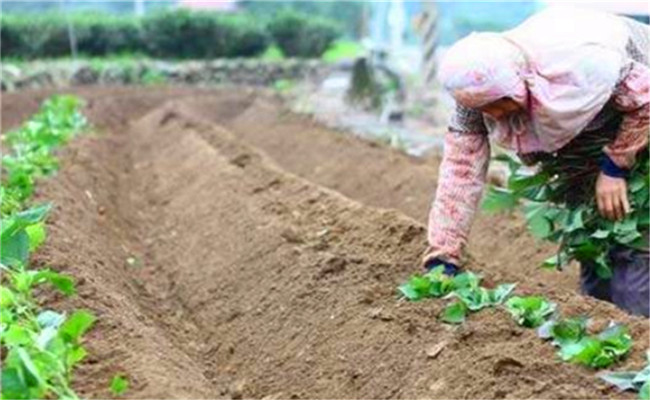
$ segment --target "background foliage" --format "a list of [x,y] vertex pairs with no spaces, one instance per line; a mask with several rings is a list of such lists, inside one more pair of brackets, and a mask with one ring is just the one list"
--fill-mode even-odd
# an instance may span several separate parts
[[321,18],[313,18],[296,12],[275,14],[269,18],[261,18],[249,13],[227,14],[217,12],[176,9],[153,12],[141,18],[133,16],[87,12],[71,14],[67,17],[57,13],[33,14],[6,14],[2,16],[0,30],[0,47],[3,57],[25,59],[66,57],[71,55],[68,28],[68,20],[74,29],[78,54],[86,56],[102,56],[137,53],[158,58],[173,59],[207,59],[221,57],[253,57],[263,54],[274,40],[283,51],[284,55],[292,57],[320,57],[342,33],[334,22]]

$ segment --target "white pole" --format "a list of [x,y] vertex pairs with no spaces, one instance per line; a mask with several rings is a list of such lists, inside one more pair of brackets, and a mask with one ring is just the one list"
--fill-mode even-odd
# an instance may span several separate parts
[[64,13],[66,19],[68,35],[70,46],[71,54],[74,61],[77,57],[77,47],[75,31],[71,21],[69,17],[68,11],[66,6],[64,3],[65,0],[59,0],[59,4]]
[[145,14],[144,1],[145,0],[134,0],[134,9],[135,15],[140,17],[144,15]]
[[388,21],[390,32],[390,46],[393,54],[402,52],[403,47],[403,39],[406,23],[406,15],[403,2],[402,0],[392,0],[390,6]]

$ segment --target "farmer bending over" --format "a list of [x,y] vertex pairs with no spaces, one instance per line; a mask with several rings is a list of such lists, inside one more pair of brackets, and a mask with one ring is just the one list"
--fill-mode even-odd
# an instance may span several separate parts
[[[463,264],[468,233],[484,187],[490,156],[489,139],[517,153],[524,163],[532,164],[555,155],[569,147],[579,148],[581,138],[594,135],[612,138],[598,155],[594,196],[601,216],[620,221],[629,210],[626,176],[638,157],[648,149],[650,98],[650,70],[648,62],[650,28],[633,20],[595,11],[563,8],[549,8],[528,19],[515,29],[502,33],[478,33],[461,40],[450,48],[440,67],[440,79],[456,101],[456,109],[449,126],[436,196],[429,218],[428,249],[424,261],[427,268],[444,263],[446,274],[455,274]],[[614,276],[606,281],[598,277],[594,266],[584,262],[581,267],[581,288],[584,293],[614,303],[632,313],[649,316],[649,252],[617,246],[609,255]]]

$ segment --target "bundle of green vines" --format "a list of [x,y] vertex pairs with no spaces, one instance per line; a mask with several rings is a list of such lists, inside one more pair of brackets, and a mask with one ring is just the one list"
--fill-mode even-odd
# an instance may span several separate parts
[[609,251],[616,246],[624,246],[639,249],[647,249],[650,220],[650,163],[647,150],[638,154],[637,161],[627,177],[628,198],[632,210],[620,221],[611,221],[601,216],[596,203],[595,186],[603,147],[612,139],[596,133],[583,133],[557,153],[539,155],[532,168],[524,166],[520,160],[505,154],[494,157],[498,161],[507,163],[510,173],[505,188],[493,186],[489,188],[483,203],[483,210],[494,212],[523,208],[528,227],[534,236],[559,244],[557,253],[543,262],[543,267],[561,269],[572,260],[591,263],[600,277],[607,279],[613,274],[608,255]]

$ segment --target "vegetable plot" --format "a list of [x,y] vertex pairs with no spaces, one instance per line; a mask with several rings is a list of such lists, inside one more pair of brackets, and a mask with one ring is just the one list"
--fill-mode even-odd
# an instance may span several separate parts
[[69,314],[41,308],[35,297],[36,289],[47,284],[67,296],[75,295],[74,281],[69,277],[47,268],[33,270],[29,265],[30,254],[37,250],[47,237],[44,222],[51,208],[51,204],[34,205],[28,204],[37,180],[53,173],[58,168],[58,162],[53,152],[86,127],[86,121],[79,110],[81,103],[77,98],[70,96],[55,96],[44,102],[38,113],[18,129],[7,133],[3,138],[5,149],[10,150],[2,158],[2,181],[0,192],[2,206],[0,210],[1,225],[0,240],[1,251],[0,264],[2,275],[0,286],[0,344],[3,352],[2,375],[2,398],[23,399],[52,397],[77,398],[70,386],[73,367],[87,355],[82,343],[82,338],[95,321],[93,314],[82,309]]

